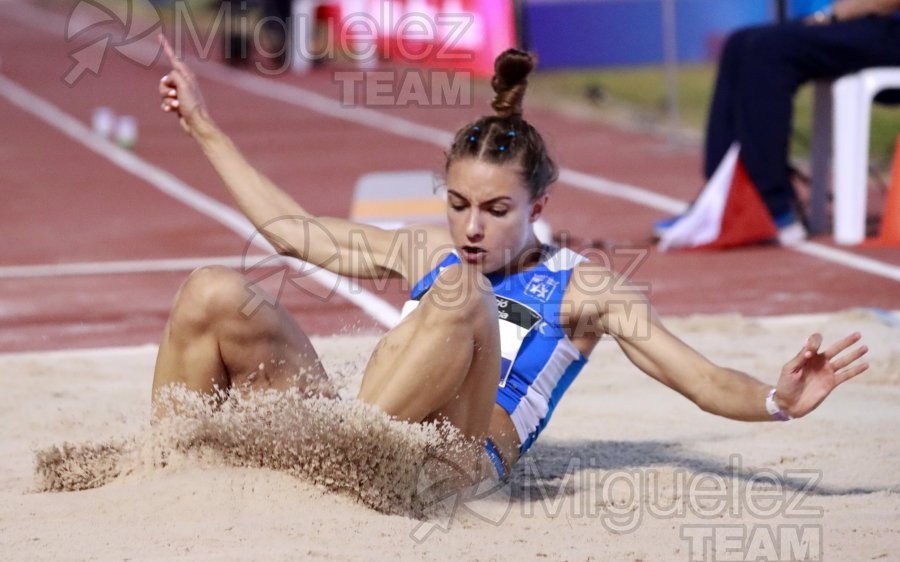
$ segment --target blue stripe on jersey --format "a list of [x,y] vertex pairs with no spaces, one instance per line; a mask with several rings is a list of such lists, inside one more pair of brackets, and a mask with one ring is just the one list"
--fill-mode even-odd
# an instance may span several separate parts
[[[502,357],[502,373],[510,374],[500,381],[496,401],[511,417],[519,434],[522,454],[528,449],[545,426],[561,397],[587,361],[568,339],[560,323],[561,303],[574,267],[586,258],[568,250],[558,250],[533,269],[511,275],[493,274],[488,276],[496,295],[516,302],[536,312],[542,318],[524,337],[510,344],[521,346],[505,348],[501,337],[501,346],[506,355],[514,356],[511,369],[507,371],[510,360]],[[420,300],[445,268],[461,262],[456,253],[451,253],[435,268],[416,283],[411,292],[412,300]],[[502,311],[498,311],[498,321],[504,324]]]
[[431,271],[415,284],[411,290],[411,298],[414,300],[420,300],[423,295],[433,284],[443,269],[452,265],[461,263],[460,259],[456,253],[450,253]]

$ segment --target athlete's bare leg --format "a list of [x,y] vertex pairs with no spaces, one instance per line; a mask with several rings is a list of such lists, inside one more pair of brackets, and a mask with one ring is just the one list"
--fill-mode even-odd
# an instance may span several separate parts
[[228,268],[212,266],[196,269],[178,291],[162,338],[154,372],[153,395],[162,387],[172,383],[181,383],[189,389],[211,394],[215,389],[285,389],[295,385],[302,391],[316,392],[330,396],[335,395],[320,361],[307,336],[281,305],[259,307],[253,314],[245,315],[241,309],[251,295],[247,288],[249,281],[238,273]]
[[380,407],[385,412],[400,419],[415,422],[441,418],[448,420],[468,436],[481,440],[486,436],[496,398],[501,362],[495,299],[489,283],[480,273],[467,266],[452,266],[441,273],[416,310],[384,337],[375,351],[365,371],[359,398]]
[[[416,310],[383,338],[367,365],[359,399],[374,404],[393,417],[415,422],[441,418],[450,421],[466,435],[480,439],[486,434],[495,400],[500,368],[499,341],[495,300],[489,284],[483,276],[470,267],[456,266],[444,270]],[[221,267],[206,267],[195,271],[178,291],[161,343],[154,375],[153,392],[170,383],[180,383],[193,390],[211,394],[215,388],[226,389],[246,387],[284,389],[299,383],[302,389],[333,395],[327,376],[307,336],[283,307],[262,307],[248,317],[240,311],[249,296],[246,279],[233,270]],[[294,378],[298,373],[302,375],[297,383]]]

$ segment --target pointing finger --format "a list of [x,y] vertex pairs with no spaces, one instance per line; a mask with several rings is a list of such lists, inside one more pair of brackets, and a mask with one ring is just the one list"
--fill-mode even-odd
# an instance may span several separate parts
[[187,66],[178,58],[171,45],[163,34],[161,32],[158,37],[161,45],[169,61],[173,68],[179,71],[185,76],[189,76],[190,72]]
[[161,33],[158,36],[159,43],[162,45],[163,50],[172,66],[175,66],[177,61],[174,51],[171,46],[166,37]]

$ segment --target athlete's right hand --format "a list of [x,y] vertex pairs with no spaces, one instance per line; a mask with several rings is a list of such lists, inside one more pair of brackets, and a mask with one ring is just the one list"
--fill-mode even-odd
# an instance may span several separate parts
[[164,36],[160,33],[159,40],[173,69],[162,77],[159,86],[159,92],[162,99],[161,107],[164,112],[173,112],[178,115],[180,126],[190,135],[194,137],[199,126],[210,119],[195,75],[175,54],[171,46]]

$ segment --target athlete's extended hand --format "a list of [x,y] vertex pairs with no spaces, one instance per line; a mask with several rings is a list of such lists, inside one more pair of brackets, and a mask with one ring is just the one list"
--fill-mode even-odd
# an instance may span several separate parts
[[840,384],[864,372],[870,366],[866,363],[857,361],[869,350],[864,344],[851,350],[846,351],[862,338],[858,332],[842,338],[823,351],[818,350],[822,344],[822,335],[818,333],[811,335],[800,352],[783,367],[776,389],[775,400],[782,410],[793,417],[800,417],[812,411]]
[[160,33],[159,40],[173,69],[162,77],[159,86],[159,92],[163,100],[161,106],[163,111],[177,113],[180,124],[189,135],[194,136],[198,126],[209,119],[208,113],[194,73],[181,60],[177,58],[171,46],[164,36]]

